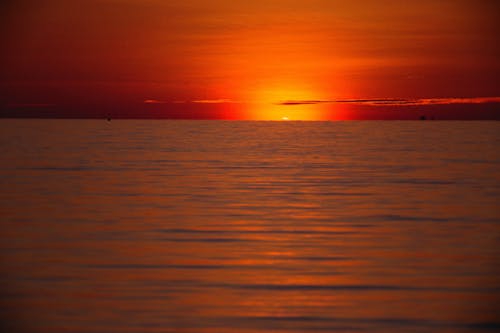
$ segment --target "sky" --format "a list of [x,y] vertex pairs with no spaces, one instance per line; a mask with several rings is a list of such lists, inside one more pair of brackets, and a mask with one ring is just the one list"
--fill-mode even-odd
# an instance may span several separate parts
[[418,119],[421,115],[437,119],[500,119],[500,5],[494,0],[423,0],[410,2],[386,0],[266,0],[167,0],[9,0],[0,4],[0,117],[137,118],[300,120],[391,119]]

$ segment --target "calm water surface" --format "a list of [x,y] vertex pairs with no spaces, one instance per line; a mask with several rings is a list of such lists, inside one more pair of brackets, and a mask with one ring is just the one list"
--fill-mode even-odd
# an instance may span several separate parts
[[495,331],[500,329],[500,208],[500,122],[269,122],[46,120],[0,120],[0,208],[1,318],[7,332],[319,332],[458,332]]

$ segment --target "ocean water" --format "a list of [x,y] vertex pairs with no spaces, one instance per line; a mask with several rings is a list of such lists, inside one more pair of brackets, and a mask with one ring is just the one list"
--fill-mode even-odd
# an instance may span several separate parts
[[287,122],[88,120],[0,120],[0,307],[3,332],[468,332],[500,330],[500,122],[393,121],[389,122]]

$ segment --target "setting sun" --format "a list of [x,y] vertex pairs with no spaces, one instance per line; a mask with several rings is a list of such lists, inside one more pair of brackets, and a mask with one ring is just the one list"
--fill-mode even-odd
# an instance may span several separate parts
[[500,84],[500,0],[348,0],[5,0],[0,5],[0,172],[0,253],[0,326],[7,332],[204,333],[319,332],[427,332],[489,330],[499,329],[500,217]]
[[322,87],[308,80],[305,76],[302,81],[287,82],[286,80],[280,80],[270,81],[265,84],[250,89],[246,98],[251,102],[248,109],[247,118],[257,120],[324,120],[331,119],[331,112],[321,105],[288,103],[291,101],[300,101],[323,100],[329,97]]
[[491,1],[445,1],[423,0],[418,3],[326,0],[284,0],[252,2],[235,0],[146,1],[142,0],[42,1],[27,0],[4,7],[2,20],[6,33],[0,36],[2,48],[0,67],[2,86],[0,93],[0,117],[195,119],[260,120],[315,120],[418,119],[425,114],[436,119],[499,119],[500,97],[497,81],[500,74],[497,45],[497,6]]

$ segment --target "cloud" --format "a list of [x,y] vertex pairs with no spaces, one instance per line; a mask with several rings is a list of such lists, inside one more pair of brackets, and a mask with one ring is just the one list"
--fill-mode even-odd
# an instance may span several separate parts
[[345,103],[354,104],[358,104],[381,105],[394,105],[409,104],[414,102],[414,100],[398,99],[341,99],[337,100],[292,100],[282,101],[276,104],[281,105],[301,105],[322,104]]
[[349,99],[327,100],[290,100],[278,102],[277,104],[287,106],[300,105],[325,104],[338,104],[336,103],[345,104],[367,105],[376,106],[397,106],[406,105],[410,106],[429,105],[461,104],[472,104],[495,103],[500,103],[500,97],[473,97],[469,98],[441,98],[419,99],[396,99],[392,98],[372,99]]
[[474,97],[472,98],[448,98],[426,99],[422,99],[418,100],[419,105],[440,104],[472,104],[495,103],[500,103],[500,97]]
[[289,101],[284,101],[277,103],[280,105],[309,105],[313,104],[332,103],[336,101],[322,100],[287,100]]
[[[358,99],[344,99],[322,100],[288,100],[280,101],[274,104],[285,106],[312,105],[321,104],[351,104],[358,105],[381,106],[409,106],[432,105],[459,104],[472,104],[495,103],[500,103],[500,97],[471,97],[469,98],[428,98],[414,99],[392,98]],[[229,104],[244,103],[246,102],[227,99],[210,99],[188,100],[182,100],[166,101],[151,99],[147,99],[142,102],[148,104],[187,104],[191,103],[196,104]],[[50,104],[19,104],[16,106],[53,106]]]
[[407,99],[401,99],[387,98],[385,99],[355,99],[337,100],[333,102],[336,103],[345,103],[354,104],[375,105],[409,105],[413,104],[417,100]]
[[147,99],[143,101],[146,104],[165,104],[166,102],[164,101],[152,99]]
[[179,100],[167,101],[152,99],[147,99],[143,101],[143,103],[148,104],[191,104],[189,103],[196,104],[216,104],[237,103],[243,103],[240,101],[236,101],[229,99],[209,99],[187,100]]
[[232,103],[237,103],[229,99],[203,99],[201,100],[195,100],[191,101],[192,103],[209,104],[215,104]]

